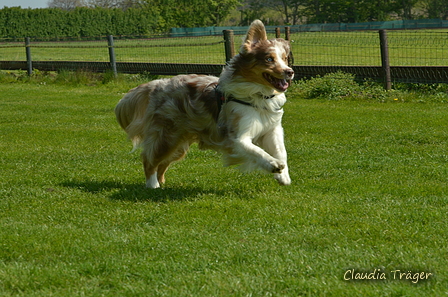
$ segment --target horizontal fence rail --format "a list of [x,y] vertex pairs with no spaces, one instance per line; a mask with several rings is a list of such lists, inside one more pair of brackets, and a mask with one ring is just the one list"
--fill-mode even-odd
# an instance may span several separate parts
[[[174,64],[164,63],[150,63],[128,62],[116,62],[116,68],[118,73],[127,73],[131,74],[136,73],[148,73],[156,75],[196,74],[214,75],[218,76],[221,72],[225,64],[186,64],[178,63]],[[41,71],[57,71],[64,70],[75,71],[79,70],[97,72],[104,72],[111,71],[111,62],[89,62],[67,61],[33,61],[33,69],[38,69]],[[7,70],[22,70],[27,68],[27,61],[0,61],[0,68]]]
[[[27,70],[30,75],[35,68],[41,71],[82,70],[101,72],[112,71],[116,73],[139,73],[146,72],[156,75],[175,75],[185,73],[192,73],[212,75],[219,75],[226,62],[237,52],[237,48],[241,43],[242,35],[235,35],[233,30],[225,30],[222,36],[133,38],[97,38],[93,40],[45,41],[28,38],[24,41],[0,39],[0,70]],[[308,78],[333,72],[340,71],[354,74],[358,80],[368,79],[383,82],[386,89],[390,88],[390,83],[396,82],[413,83],[448,83],[448,29],[403,31],[394,30],[326,32],[294,32],[287,26],[283,31],[285,38],[291,42],[293,67],[296,79]],[[282,28],[268,31],[269,38],[280,37]]]
[[[341,31],[382,30],[413,29],[448,28],[448,20],[436,19],[421,19],[419,20],[407,20],[385,21],[373,22],[351,23],[330,23],[312,24],[294,25],[290,26],[291,32],[310,32]],[[249,27],[232,27],[226,26],[228,27],[209,27],[187,28],[172,28],[169,34],[173,37],[200,36],[221,35],[223,30],[231,30],[235,32],[235,34],[245,34]],[[265,26],[268,33],[276,30],[276,26]]]

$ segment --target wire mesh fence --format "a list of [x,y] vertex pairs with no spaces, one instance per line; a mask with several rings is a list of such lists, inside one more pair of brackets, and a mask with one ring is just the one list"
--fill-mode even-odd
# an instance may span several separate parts
[[[380,43],[380,37],[377,31],[319,32],[298,32],[291,34],[292,51],[294,55],[294,64],[297,77],[310,77],[340,70],[354,74],[360,79],[368,78],[380,81],[384,80],[384,76]],[[448,30],[443,28],[438,30],[387,30],[387,49],[389,61],[387,67],[390,67],[391,82],[420,83],[448,83]]]
[[[203,37],[159,38],[117,38],[114,42],[114,47],[117,61],[122,62],[165,63],[197,63],[202,64],[225,63],[225,54],[223,50],[223,38],[218,36],[205,36]],[[55,41],[34,41],[31,38],[32,58],[36,61],[80,61],[109,62],[107,37],[103,37],[99,40]],[[6,39],[0,39],[0,61],[25,61],[26,57],[24,49],[25,43]]]
[[15,40],[7,39],[0,39],[0,60],[6,61],[26,61],[26,57],[24,49],[25,46],[23,41],[19,42]]
[[[379,36],[377,31],[355,31],[353,32],[307,32],[295,33],[291,35],[292,47],[296,65],[302,65],[350,66],[381,66],[381,56],[379,44]],[[405,31],[388,31],[388,39],[390,62],[391,66],[448,66],[448,30]]]
[[358,32],[304,32],[291,34],[291,39],[292,51],[294,55],[295,64],[300,65],[339,66],[377,66],[381,65],[381,59],[378,33],[374,31],[362,31]]
[[225,62],[224,41],[222,37],[217,36],[168,38],[158,36],[153,38],[131,37],[120,37],[113,40],[114,57],[115,67],[111,67],[111,58],[109,54],[110,46],[106,37],[98,38],[94,40],[69,40],[47,41],[33,41],[28,45],[31,52],[32,64],[26,59],[24,43],[13,40],[0,40],[0,69],[27,69],[29,74],[35,69],[46,71],[71,70],[84,70],[100,72],[109,71],[115,71],[123,73],[147,73],[163,75],[174,75],[180,73],[193,73],[219,75]]
[[390,62],[392,66],[448,66],[448,30],[434,30],[428,31],[392,31],[388,32],[389,52],[391,58]]
[[224,42],[222,37],[212,36],[206,36],[202,37],[163,38],[143,39],[134,40],[132,39],[120,39],[116,40],[114,45],[117,58],[117,61],[126,62],[139,62],[162,63],[195,63],[206,64],[223,63],[225,57],[222,43]]
[[[107,42],[105,39],[94,41],[34,41],[31,39],[32,58],[36,61],[102,61],[106,62],[110,59],[107,54]],[[25,61],[26,59],[24,42],[13,41],[6,39],[0,39],[0,61]]]
[[[226,60],[223,36],[206,36],[174,37],[116,37],[113,44],[116,62],[120,64],[118,68],[121,72],[151,71],[155,74],[193,73],[193,70],[198,70],[197,65],[203,65],[201,72],[218,75]],[[317,32],[294,32],[289,37],[291,43],[297,77],[307,77],[337,70],[350,71],[363,78],[381,79],[381,57],[379,31],[349,31],[327,32]],[[388,30],[389,59],[394,81],[431,83],[432,82],[448,82],[448,29],[430,30],[398,31]],[[96,70],[103,72],[110,62],[109,45],[105,36],[91,40],[72,40],[44,41],[32,38],[29,47],[34,65],[62,65],[62,62],[82,62],[83,68],[88,62],[95,63]],[[7,65],[24,65],[10,61],[24,62],[26,59],[24,42],[11,39],[0,39],[0,68],[11,67]],[[237,35],[234,42],[235,52],[237,52],[244,35]],[[165,69],[160,73],[155,73],[155,68],[145,68],[142,63],[157,64],[158,69]],[[274,38],[275,34],[268,31],[268,38]],[[188,68],[188,64],[194,64],[196,68]],[[175,66],[182,63],[182,67]]]

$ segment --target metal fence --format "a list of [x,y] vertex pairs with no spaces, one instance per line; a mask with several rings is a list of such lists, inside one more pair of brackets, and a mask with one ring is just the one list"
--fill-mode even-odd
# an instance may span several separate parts
[[385,79],[384,72],[386,67],[390,68],[390,81],[395,82],[418,83],[448,83],[448,29],[442,30],[396,30],[380,31],[387,32],[385,49],[387,56],[387,65],[384,65],[380,35],[378,31],[327,32],[303,32],[291,34],[291,42],[293,51],[297,77],[307,77],[340,70],[355,74],[360,79],[366,78],[381,81]]
[[[448,20],[436,19],[419,19],[417,20],[406,20],[384,21],[371,22],[353,23],[332,23],[310,24],[294,25],[289,27],[291,32],[317,32],[340,31],[386,30],[393,30],[404,29],[408,30],[423,29],[433,29],[448,28]],[[228,26],[226,27],[209,27],[187,28],[171,28],[169,35],[179,37],[192,36],[221,35],[224,30],[231,30],[235,32],[235,34],[245,34],[250,26],[243,26],[239,27],[233,26]],[[266,30],[269,31],[275,32],[276,26],[266,26]]]
[[[44,71],[71,70],[81,69],[95,71],[103,71],[114,70],[125,73],[149,72],[153,74],[172,75],[183,73],[193,73],[219,75],[227,57],[229,41],[220,36],[180,37],[162,37],[158,36],[153,38],[121,37],[109,40],[105,37],[92,40],[69,40],[47,41],[30,38],[28,44],[23,41],[0,39],[0,69],[8,70],[27,69],[30,73],[34,68]],[[280,34],[286,34],[291,43],[294,62],[293,66],[298,79],[340,70],[355,74],[358,79],[369,79],[384,81],[386,77],[384,71],[390,68],[390,78],[391,82],[438,83],[448,82],[448,29],[431,30],[397,31],[393,30],[387,31],[387,39],[388,65],[384,65],[379,34],[375,31],[308,32],[268,31],[269,38],[273,38]],[[244,35],[236,35],[230,45],[236,53]]]
[[[361,66],[376,66],[381,65],[381,60],[378,31],[357,31],[353,32],[321,32],[295,33],[291,35],[294,54],[298,63],[302,65]],[[434,31],[387,31],[391,66],[448,66],[448,30],[444,31]]]

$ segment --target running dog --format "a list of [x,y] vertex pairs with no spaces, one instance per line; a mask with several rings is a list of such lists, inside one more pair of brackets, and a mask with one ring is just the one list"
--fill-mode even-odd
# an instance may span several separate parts
[[238,54],[230,60],[223,70],[219,78],[205,75],[179,75],[172,78],[155,80],[141,85],[131,90],[118,102],[115,111],[118,122],[128,135],[135,148],[142,147],[142,160],[148,188],[157,188],[165,182],[165,173],[172,162],[182,159],[192,143],[198,143],[200,149],[212,149],[222,153],[225,166],[240,165],[240,170],[249,171],[259,169],[272,174],[280,185],[289,185],[291,181],[288,171],[283,129],[281,123],[286,98],[284,94],[295,74],[287,63],[290,50],[289,42],[279,38],[268,40],[265,28],[261,21],[256,20],[250,26]]

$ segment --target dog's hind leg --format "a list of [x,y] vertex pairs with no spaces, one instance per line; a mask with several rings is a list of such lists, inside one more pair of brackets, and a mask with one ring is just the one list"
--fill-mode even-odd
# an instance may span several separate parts
[[143,165],[146,178],[146,187],[149,188],[159,188],[160,186],[157,176],[157,167],[153,166],[151,162],[148,159],[148,158],[145,153],[142,153]]
[[[147,130],[144,136],[142,156],[143,165],[146,179],[146,187],[151,188],[159,188],[160,186],[158,170],[160,164],[165,163],[170,154],[172,150],[170,139],[166,135],[164,129],[157,125],[157,122],[152,122],[150,127]],[[165,171],[167,169],[162,166],[161,170]],[[162,174],[163,177],[163,171]]]
[[154,174],[150,176],[150,177],[146,182],[146,187],[148,188],[157,189],[155,188],[160,188],[160,183],[158,181],[157,176],[157,172],[154,173]]
[[185,156],[189,146],[188,142],[187,144],[180,145],[177,150],[174,151],[166,160],[159,164],[157,171],[157,178],[159,183],[161,184],[165,182],[165,177],[164,175],[171,163],[180,160]]
[[159,133],[156,137],[152,136],[150,141],[145,141],[142,154],[143,163],[146,179],[146,186],[149,188],[158,188],[165,180],[164,175],[171,163],[184,157],[189,147],[189,142],[182,141],[181,135],[176,135],[176,134],[168,136],[169,133],[163,133]]
[[161,137],[155,137],[150,141],[145,141],[143,148],[142,154],[142,158],[143,164],[146,180],[146,187],[151,188],[159,188],[160,186],[158,175],[158,169],[160,164],[164,163],[165,159],[168,155],[168,148],[165,140]]

